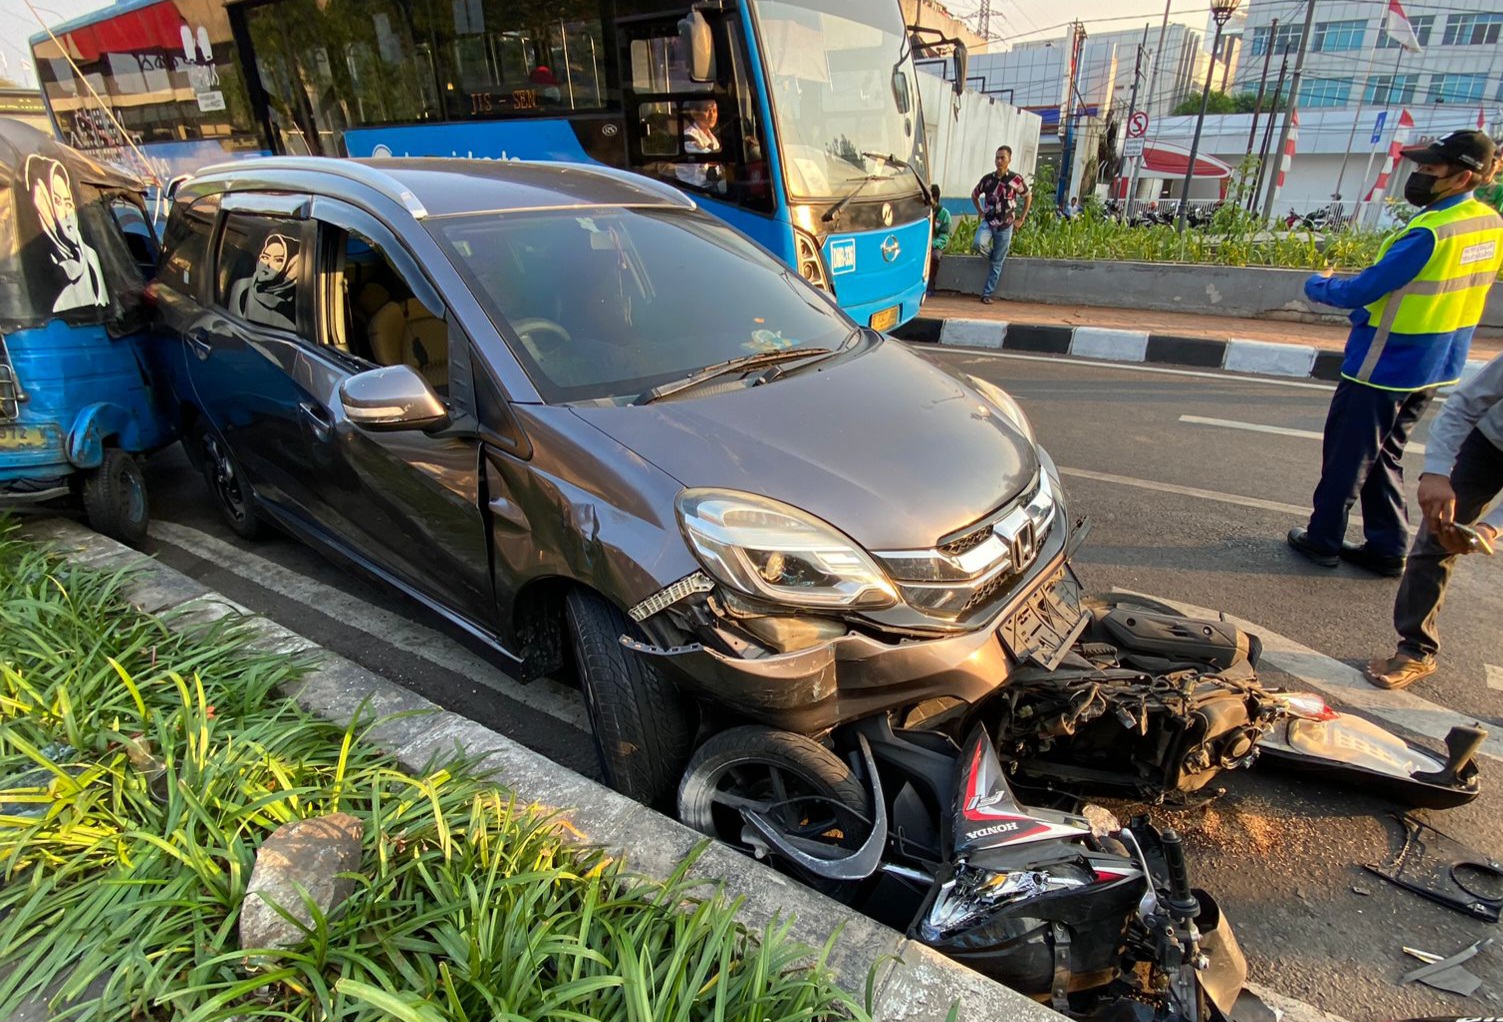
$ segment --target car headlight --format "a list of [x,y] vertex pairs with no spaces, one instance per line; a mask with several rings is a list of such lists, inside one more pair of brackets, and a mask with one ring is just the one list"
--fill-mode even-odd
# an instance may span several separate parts
[[720,582],[744,593],[777,603],[820,608],[879,608],[895,605],[898,595],[889,579],[864,550],[829,524],[790,505],[755,494],[711,489],[688,489],[675,502],[683,534],[707,571]]
[[1030,421],[1016,400],[1004,390],[988,381],[973,376],[969,378],[973,387],[994,406],[1026,437],[1030,444],[1037,446],[1036,436]]

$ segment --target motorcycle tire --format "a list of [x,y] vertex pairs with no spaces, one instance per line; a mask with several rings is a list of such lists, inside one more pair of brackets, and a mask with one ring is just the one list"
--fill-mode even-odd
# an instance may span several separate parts
[[102,465],[85,476],[82,486],[82,499],[89,523],[97,532],[136,547],[147,538],[149,514],[145,480],[139,464],[132,455],[117,448],[109,448],[104,451]]
[[209,425],[201,423],[193,438],[201,468],[211,498],[227,526],[242,539],[254,541],[265,537],[268,532],[268,524],[256,507],[255,499],[237,461],[220,435]]
[[574,658],[604,779],[614,790],[646,805],[661,809],[670,805],[697,730],[692,708],[681,692],[641,657],[630,654],[620,642],[621,635],[635,633],[623,614],[603,597],[584,589],[572,590],[565,599],[565,615],[572,639]]
[[[799,734],[749,724],[717,733],[698,749],[686,769],[678,793],[678,816],[687,826],[749,852],[742,835],[746,825],[736,810],[716,801],[721,793],[756,800],[816,796],[844,806],[852,820],[872,818],[871,799],[867,788],[846,763],[821,744]],[[790,866],[784,870],[832,897],[840,898],[848,883],[812,876]],[[814,833],[854,850],[865,835],[849,833],[833,815],[831,828]],[[780,821],[784,826],[810,832],[821,821],[810,822],[816,809],[795,822],[786,816]]]

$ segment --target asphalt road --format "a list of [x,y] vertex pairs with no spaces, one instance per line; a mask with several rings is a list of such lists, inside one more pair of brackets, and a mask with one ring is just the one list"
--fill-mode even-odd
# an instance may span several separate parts
[[[1064,473],[1073,512],[1089,514],[1094,530],[1077,563],[1091,588],[1120,587],[1217,607],[1355,665],[1392,649],[1390,615],[1395,583],[1349,569],[1319,570],[1288,552],[1282,536],[1300,517],[1317,477],[1319,442],[1314,437],[1249,430],[1246,424],[1319,434],[1330,392],[1322,387],[930,348],[931,355],[998,383],[1015,394]],[[1496,930],[1385,884],[1359,868],[1396,850],[1399,831],[1379,799],[1261,771],[1228,778],[1228,795],[1202,810],[1154,812],[1189,834],[1196,884],[1214,892],[1233,920],[1256,981],[1355,1021],[1425,1015],[1497,1014],[1503,1002],[1503,950],[1493,948],[1470,964],[1486,985],[1471,999],[1396,983],[1400,973],[1419,964],[1400,953],[1404,944],[1447,955]],[[577,692],[553,681],[517,686],[424,609],[334,565],[288,538],[246,545],[224,528],[179,449],[155,457],[148,469],[156,522],[150,547],[162,560],[327,647],[582,772],[597,774]],[[1477,558],[1458,571],[1444,615],[1444,670],[1415,688],[1418,695],[1503,727],[1502,683],[1503,565]],[[1469,808],[1426,815],[1444,830],[1495,856],[1503,849],[1503,797],[1491,790]]]

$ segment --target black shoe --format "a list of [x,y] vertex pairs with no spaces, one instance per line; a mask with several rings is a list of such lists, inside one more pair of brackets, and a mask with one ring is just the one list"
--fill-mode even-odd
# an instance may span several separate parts
[[1293,528],[1287,535],[1287,542],[1291,548],[1313,563],[1321,567],[1336,568],[1340,562],[1340,558],[1336,552],[1323,549],[1313,544],[1306,529],[1300,528]]
[[979,301],[983,304],[993,304],[993,298],[989,295],[982,295]]
[[1365,544],[1361,545],[1343,542],[1339,555],[1340,559],[1354,566],[1379,576],[1393,578],[1402,577],[1407,558],[1401,556],[1397,557],[1377,554],[1371,551]]

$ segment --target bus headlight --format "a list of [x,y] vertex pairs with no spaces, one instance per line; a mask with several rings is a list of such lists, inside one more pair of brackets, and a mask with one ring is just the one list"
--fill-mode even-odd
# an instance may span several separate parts
[[796,265],[800,276],[812,285],[828,292],[830,289],[818,243],[814,238],[801,230],[794,228],[796,248]]

